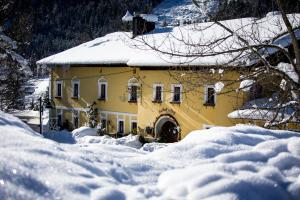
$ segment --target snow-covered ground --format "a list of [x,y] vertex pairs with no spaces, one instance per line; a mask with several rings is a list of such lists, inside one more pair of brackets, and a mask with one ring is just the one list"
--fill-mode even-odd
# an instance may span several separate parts
[[[193,132],[180,142],[167,145],[150,144],[141,148],[138,146],[130,147],[111,138],[111,142],[103,143],[104,139],[109,141],[109,137],[99,137],[97,142],[97,136],[84,136],[83,131],[89,132],[88,128],[82,128],[73,134],[77,142],[73,144],[62,144],[42,137],[16,118],[2,112],[0,112],[0,130],[1,136],[0,149],[1,153],[0,162],[0,199],[152,199],[221,199],[266,200],[299,199],[300,195],[300,133],[284,131],[273,131],[251,126],[239,126],[228,128],[214,128],[207,130]],[[122,140],[128,141],[133,135]],[[133,137],[132,141],[137,141]],[[91,138],[95,139],[92,143]]]
[[26,108],[30,108],[31,106],[32,101],[36,103],[37,103],[38,99],[39,98],[43,96],[46,93],[49,86],[49,77],[46,78],[34,79],[29,80],[26,86],[25,85],[26,93],[25,100]]

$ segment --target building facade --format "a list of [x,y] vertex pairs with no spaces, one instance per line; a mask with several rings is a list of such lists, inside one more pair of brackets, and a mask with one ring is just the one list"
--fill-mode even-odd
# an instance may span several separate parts
[[[248,52],[225,51],[229,47],[240,47],[240,43],[234,35],[229,33],[222,27],[209,22],[175,27],[163,27],[154,30],[157,18],[148,15],[134,16],[127,15],[125,22],[132,21],[134,27],[133,34],[128,32],[115,32],[46,58],[36,62],[41,66],[46,66],[51,69],[50,96],[55,108],[50,112],[50,116],[58,126],[62,126],[72,129],[85,125],[89,120],[87,113],[89,106],[93,105],[98,111],[96,118],[106,133],[123,135],[133,132],[165,142],[172,142],[180,140],[193,130],[209,128],[213,126],[230,126],[241,122],[246,123],[257,119],[260,126],[264,120],[274,116],[266,110],[262,110],[267,114],[257,117],[251,112],[249,117],[240,115],[255,110],[256,103],[250,109],[242,106],[248,100],[248,92],[242,92],[238,82],[244,70],[250,70],[252,66],[259,61]],[[260,39],[264,41],[269,41],[273,39],[275,33],[282,34],[286,31],[272,22],[279,20],[276,16],[271,15],[256,22],[256,29],[263,35],[269,35]],[[253,34],[253,18],[248,18],[223,21],[226,25],[242,35]],[[217,94],[217,84],[224,86],[221,94]],[[258,82],[256,92],[260,93]],[[201,56],[203,52],[208,56]],[[223,71],[220,73],[213,73],[217,71]],[[200,75],[194,77],[193,73]],[[248,23],[252,26],[244,26]],[[261,114],[261,110],[257,111]]]
[[[170,75],[170,68],[158,69],[143,67],[139,68],[135,67],[123,66],[77,65],[61,66],[57,65],[51,69],[51,98],[55,105],[55,110],[51,110],[51,117],[57,120],[57,124],[61,126],[67,122],[70,130],[87,124],[88,120],[87,111],[88,105],[94,104],[98,111],[98,121],[108,134],[128,134],[133,132],[145,135],[168,142],[172,142],[180,140],[193,130],[209,128],[213,126],[233,126],[235,122],[229,119],[226,115],[242,105],[246,97],[244,93],[231,91],[227,94],[218,95],[214,88],[215,82],[209,82],[201,87],[189,89],[189,83],[185,82],[180,82]],[[223,75],[224,79],[233,79],[240,75],[232,70]],[[208,73],[204,71],[199,73]]]

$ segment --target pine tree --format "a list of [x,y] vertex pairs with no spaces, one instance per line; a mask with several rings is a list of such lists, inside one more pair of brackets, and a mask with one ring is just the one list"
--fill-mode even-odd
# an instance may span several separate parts
[[94,107],[96,105],[95,101],[94,103],[88,106],[88,112],[87,110],[88,119],[88,123],[90,128],[96,128],[96,127],[98,123],[97,117],[98,115],[98,109]]

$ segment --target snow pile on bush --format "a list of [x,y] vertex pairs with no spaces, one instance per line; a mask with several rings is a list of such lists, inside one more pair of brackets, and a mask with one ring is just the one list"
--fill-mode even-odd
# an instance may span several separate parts
[[[0,162],[0,199],[155,199],[212,199],[275,200],[287,199],[294,200],[299,199],[300,191],[300,137],[299,133],[284,131],[273,131],[255,127],[245,126],[240,126],[228,128],[213,128],[209,130],[192,132],[182,141],[175,144],[170,144],[157,150],[150,152],[122,145],[115,145],[83,143],[70,145],[57,143],[40,137],[21,122],[11,116],[0,113],[0,130],[1,138],[0,149],[1,153]],[[150,145],[155,148],[155,143]],[[91,137],[87,136],[81,138]]]
[[129,146],[135,148],[141,148],[143,144],[139,141],[139,137],[134,135],[130,135],[116,139],[106,135],[104,136],[99,136],[96,129],[87,127],[81,127],[72,131],[73,136],[76,141],[76,143],[83,144],[91,143],[95,144],[96,143],[103,144],[118,145],[122,145]]
[[88,136],[98,136],[97,131],[98,130],[93,128],[87,127],[80,127],[80,128],[73,130],[72,133],[73,137],[77,140],[83,137]]

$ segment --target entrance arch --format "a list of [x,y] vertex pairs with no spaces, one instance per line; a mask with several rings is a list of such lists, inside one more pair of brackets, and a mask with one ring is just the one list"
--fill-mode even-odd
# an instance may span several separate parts
[[179,124],[175,118],[169,115],[161,115],[156,121],[154,127],[155,138],[158,138],[160,142],[168,143],[177,142],[180,138]]

